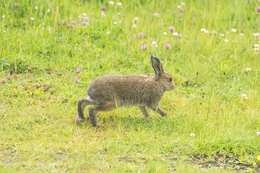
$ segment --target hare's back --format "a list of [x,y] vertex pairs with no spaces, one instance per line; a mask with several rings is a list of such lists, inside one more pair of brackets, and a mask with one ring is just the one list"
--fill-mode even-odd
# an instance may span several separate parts
[[151,96],[154,91],[152,90],[156,89],[156,88],[153,83],[154,83],[153,79],[148,76],[142,75],[106,75],[100,77],[96,79],[89,85],[88,90],[88,94],[91,98],[92,99],[100,102],[103,101],[111,101],[115,99],[115,98],[120,99],[133,99],[142,96],[149,95]]

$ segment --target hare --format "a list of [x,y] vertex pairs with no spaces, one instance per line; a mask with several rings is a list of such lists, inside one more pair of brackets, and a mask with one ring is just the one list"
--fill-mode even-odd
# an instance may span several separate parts
[[81,99],[77,102],[78,110],[78,116],[74,121],[78,122],[87,118],[84,117],[84,110],[85,106],[90,105],[95,105],[89,108],[89,117],[91,122],[93,126],[97,126],[97,120],[96,116],[98,112],[103,111],[109,111],[122,106],[139,106],[139,108],[145,117],[149,117],[146,107],[149,108],[158,113],[162,116],[166,116],[166,114],[158,105],[165,91],[173,90],[175,88],[175,84],[172,79],[171,75],[163,70],[162,64],[158,58],[151,56],[151,64],[155,72],[155,76],[139,75],[106,75],[96,78],[89,86],[87,90],[88,96],[87,98]]

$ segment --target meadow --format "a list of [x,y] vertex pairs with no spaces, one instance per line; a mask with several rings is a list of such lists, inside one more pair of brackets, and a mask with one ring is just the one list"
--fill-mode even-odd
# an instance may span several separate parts
[[[0,0],[0,154],[0,172],[195,172],[260,172],[260,59],[259,52],[260,36],[260,0],[198,0],[194,1],[184,0],[133,0],[129,1],[59,0]],[[106,74],[153,74],[150,59],[151,54],[161,59],[165,70],[172,74],[177,87],[174,91],[166,92],[159,105],[168,113],[167,118],[150,111],[150,118],[145,118],[136,107],[122,108],[99,114],[98,120],[102,127],[98,128],[92,127],[89,121],[76,124],[74,120],[77,115],[77,101],[86,96],[86,88],[96,77]]]

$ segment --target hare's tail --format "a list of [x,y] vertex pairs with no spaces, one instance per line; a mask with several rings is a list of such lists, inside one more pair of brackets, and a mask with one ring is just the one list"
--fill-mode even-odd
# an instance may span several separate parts
[[85,106],[90,105],[94,105],[95,103],[90,97],[86,97],[88,98],[81,99],[77,102],[78,110],[78,114],[79,118],[83,119],[85,118],[84,115],[84,110]]

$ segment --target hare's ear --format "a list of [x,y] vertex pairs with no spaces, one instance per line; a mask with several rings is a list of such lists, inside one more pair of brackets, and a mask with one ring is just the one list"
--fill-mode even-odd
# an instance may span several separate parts
[[162,65],[159,59],[151,55],[151,63],[153,68],[155,72],[155,77],[157,81],[164,72]]

